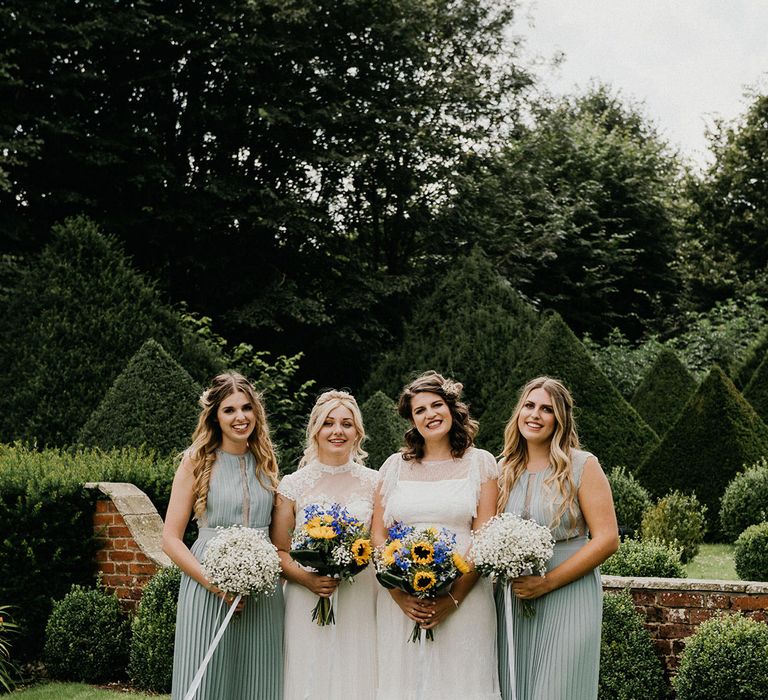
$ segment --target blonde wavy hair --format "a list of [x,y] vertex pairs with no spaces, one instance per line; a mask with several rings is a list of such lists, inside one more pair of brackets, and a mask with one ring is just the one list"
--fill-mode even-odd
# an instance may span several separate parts
[[318,397],[309,417],[306,433],[306,446],[298,467],[302,467],[317,459],[319,451],[318,435],[326,419],[333,410],[339,407],[346,407],[352,414],[354,427],[356,432],[351,451],[351,458],[353,462],[363,465],[368,453],[362,448],[362,444],[366,437],[361,412],[355,399],[349,392],[337,390],[329,390],[324,392]]
[[222,445],[222,433],[217,418],[218,408],[223,401],[234,393],[241,392],[245,394],[252,405],[255,419],[255,426],[248,441],[248,446],[255,458],[257,479],[267,488],[274,491],[278,483],[278,465],[270,435],[265,411],[261,396],[246,378],[234,371],[216,375],[209,388],[200,396],[199,404],[202,409],[192,436],[192,444],[187,453],[192,461],[194,478],[194,504],[193,509],[195,518],[200,520],[205,513],[212,468],[216,458],[216,450]]
[[531,391],[541,388],[550,395],[555,419],[555,427],[550,443],[550,464],[553,468],[553,474],[546,477],[545,483],[549,489],[556,485],[563,501],[554,515],[551,524],[556,523],[567,511],[571,526],[575,524],[577,517],[575,506],[577,496],[572,469],[573,450],[580,447],[573,414],[574,403],[570,391],[558,380],[544,375],[531,380],[521,390],[516,407],[505,428],[503,449],[501,455],[501,473],[497,506],[497,512],[502,512],[514,486],[525,470],[528,459],[527,444],[519,429],[518,420],[524,405]]

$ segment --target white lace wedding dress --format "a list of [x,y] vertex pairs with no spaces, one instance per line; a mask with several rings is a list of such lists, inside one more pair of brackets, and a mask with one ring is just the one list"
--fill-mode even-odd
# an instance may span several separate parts
[[[365,700],[374,697],[376,680],[376,581],[371,564],[350,582],[341,582],[334,600],[335,624],[322,627],[312,621],[312,611],[319,598],[301,585],[291,582],[285,583],[284,700],[352,698]],[[377,472],[354,463],[341,466],[328,466],[315,461],[282,479],[277,490],[282,496],[295,502],[296,526],[305,523],[304,508],[313,504],[328,505],[339,503],[369,527],[373,508],[373,496],[378,477]]]
[[[496,700],[500,699],[496,654],[496,616],[490,579],[481,578],[457,610],[434,629],[434,641],[408,642],[414,623],[401,611],[386,589],[380,588],[377,605],[378,667],[377,700]],[[443,526],[456,533],[460,553],[469,548],[472,522],[476,514],[481,485],[488,480],[498,478],[498,468],[492,454],[471,447],[461,459],[431,462],[404,461],[399,453],[389,457],[380,470],[382,496],[385,507],[384,520],[387,527],[398,521],[418,527]]]

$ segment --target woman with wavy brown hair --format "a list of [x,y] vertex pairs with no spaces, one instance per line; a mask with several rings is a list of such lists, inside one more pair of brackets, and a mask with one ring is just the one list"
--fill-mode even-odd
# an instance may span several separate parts
[[[207,544],[216,533],[216,528],[239,525],[267,531],[270,523],[278,470],[261,398],[247,379],[237,373],[226,373],[217,376],[200,398],[201,411],[190,448],[185,452],[175,476],[163,531],[163,549],[183,572],[178,601],[173,671],[172,696],[174,700],[184,697],[226,613],[226,604],[231,604],[233,598],[207,581],[200,565]],[[195,700],[243,699],[278,700],[282,697],[283,601],[279,585],[274,596],[239,603],[238,617],[227,628],[204,675]],[[199,528],[198,538],[189,550],[183,541],[183,535],[191,515],[195,517]]]
[[[557,544],[544,576],[525,576],[514,579],[506,592],[500,583],[496,592],[498,618],[499,672],[503,700],[595,700],[598,692],[602,598],[599,565],[618,548],[618,533],[610,486],[595,456],[581,449],[573,415],[573,398],[559,380],[544,376],[533,379],[522,388],[517,405],[505,429],[497,510],[514,513],[549,527]],[[530,601],[536,613],[531,618],[523,615],[521,601]]]
[[[496,513],[498,467],[492,454],[472,446],[479,426],[470,416],[467,405],[461,400],[462,384],[429,371],[405,386],[399,401],[399,414],[411,422],[402,450],[388,458],[381,468],[372,522],[372,540],[377,547],[385,543],[388,528],[398,521],[419,528],[444,527],[456,534],[459,553],[467,554],[472,533]],[[477,572],[467,572],[455,581],[450,591],[433,599],[420,599],[395,589],[379,589],[377,606],[378,700],[425,700],[429,698],[472,698],[478,700],[497,700],[500,696],[497,676],[494,603],[489,579],[478,580]],[[425,630],[435,629],[433,641],[422,640],[419,650],[407,641],[416,621]]]

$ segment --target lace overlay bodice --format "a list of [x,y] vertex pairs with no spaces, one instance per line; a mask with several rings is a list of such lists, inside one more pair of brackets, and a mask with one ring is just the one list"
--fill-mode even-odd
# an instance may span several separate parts
[[354,516],[370,527],[373,505],[373,495],[378,479],[378,472],[352,462],[342,466],[329,466],[316,461],[284,477],[279,484],[278,493],[295,502],[296,524],[300,525],[305,521],[304,510],[308,505],[317,504],[327,506],[337,503],[345,507]]

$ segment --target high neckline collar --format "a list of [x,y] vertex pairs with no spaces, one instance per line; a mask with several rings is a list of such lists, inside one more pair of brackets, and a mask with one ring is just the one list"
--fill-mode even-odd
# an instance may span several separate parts
[[323,463],[318,460],[314,460],[308,465],[319,471],[329,473],[337,473],[350,471],[356,467],[356,465],[352,460],[342,465],[328,465]]

